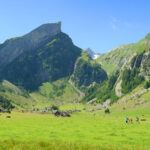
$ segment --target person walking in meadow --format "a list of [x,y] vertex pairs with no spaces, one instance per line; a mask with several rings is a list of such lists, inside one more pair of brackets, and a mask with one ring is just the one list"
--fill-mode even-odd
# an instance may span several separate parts
[[127,124],[129,120],[127,116],[125,120],[126,122]]
[[130,120],[129,118],[129,123],[133,123],[132,117]]
[[139,122],[139,117],[136,117],[136,122]]

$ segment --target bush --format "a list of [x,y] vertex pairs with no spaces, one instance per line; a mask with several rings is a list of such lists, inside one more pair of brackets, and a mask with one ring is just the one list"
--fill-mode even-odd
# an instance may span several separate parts
[[1,108],[9,110],[9,111],[15,107],[12,105],[10,100],[0,95],[0,106]]
[[51,110],[59,110],[59,107],[55,105],[52,105],[51,108]]
[[108,114],[110,113],[110,111],[107,107],[107,109],[105,109],[105,113]]
[[150,86],[150,79],[148,82],[147,80],[144,86],[144,88],[148,89]]

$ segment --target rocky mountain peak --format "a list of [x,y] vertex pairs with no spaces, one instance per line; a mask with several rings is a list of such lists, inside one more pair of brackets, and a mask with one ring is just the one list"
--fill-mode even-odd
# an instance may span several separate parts
[[58,23],[50,23],[44,24],[35,29],[28,34],[26,35],[29,36],[31,38],[42,38],[48,36],[52,36],[57,34],[61,32],[61,22],[56,22]]
[[86,51],[88,54],[92,56],[93,54],[94,56],[94,53],[92,49],[88,48],[87,47]]
[[61,22],[56,22],[58,23],[50,23],[44,24],[35,29],[27,34],[26,34],[23,36],[17,38],[13,38],[9,40],[8,40],[3,44],[1,45],[0,50],[0,70],[2,70],[6,65],[10,63],[20,55],[25,52],[27,51],[31,51],[46,43],[49,39],[58,34],[61,32]]
[[88,48],[87,47],[86,51],[91,57],[92,59],[96,59],[101,55],[99,53],[95,53],[92,49]]

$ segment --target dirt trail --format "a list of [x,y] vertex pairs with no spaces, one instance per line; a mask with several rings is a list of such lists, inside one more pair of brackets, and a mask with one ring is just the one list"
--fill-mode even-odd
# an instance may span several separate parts
[[80,97],[81,97],[85,96],[86,95],[82,92],[76,87],[75,86],[74,84],[70,79],[69,82],[80,95]]

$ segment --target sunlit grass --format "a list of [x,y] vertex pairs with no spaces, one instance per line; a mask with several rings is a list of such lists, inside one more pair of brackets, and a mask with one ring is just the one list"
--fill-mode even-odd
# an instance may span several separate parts
[[[19,149],[20,145],[24,149],[30,147],[30,149],[36,149],[36,147],[42,148],[39,143],[43,144],[45,148],[55,147],[55,149],[60,149],[60,147],[65,150],[70,148],[75,149],[101,149],[99,148],[108,149],[136,149],[150,149],[150,143],[149,139],[150,135],[150,116],[147,114],[150,114],[150,110],[146,109],[147,110],[141,110],[143,115],[145,113],[146,122],[136,123],[135,118],[137,114],[140,115],[140,111],[133,110],[128,112],[117,113],[115,110],[108,115],[105,115],[103,111],[96,111],[91,113],[87,111],[83,111],[80,113],[71,114],[73,115],[69,118],[60,118],[55,117],[51,114],[37,114],[23,113],[13,112],[10,119],[6,118],[7,114],[1,114],[0,119],[0,139],[2,145],[10,147],[12,144],[12,149]],[[133,118],[133,124],[126,124],[124,120],[126,116]],[[12,143],[13,140],[14,146]]]

